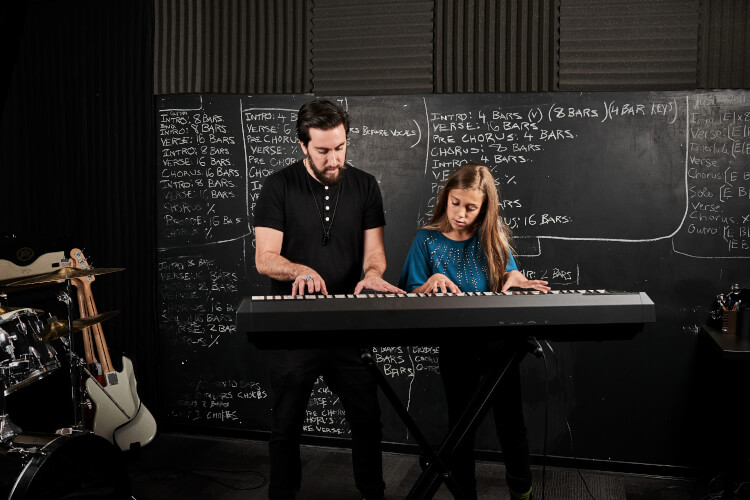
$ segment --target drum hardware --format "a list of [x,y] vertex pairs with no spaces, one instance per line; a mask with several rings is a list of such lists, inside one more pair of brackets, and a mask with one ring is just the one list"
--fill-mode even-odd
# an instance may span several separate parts
[[18,308],[0,315],[0,373],[3,385],[3,394],[7,396],[15,391],[49,375],[60,367],[56,350],[50,345],[43,341],[44,321],[36,311],[28,308]]
[[119,314],[119,311],[112,311],[90,316],[72,321],[72,324],[69,328],[68,321],[57,320],[51,317],[45,329],[43,340],[48,343],[65,336],[67,336],[70,331],[77,332],[94,325],[109,319]]
[[6,414],[2,414],[4,415],[0,415],[0,442],[4,445],[12,440],[13,437],[22,433],[22,429],[12,422],[11,418]]
[[56,435],[68,436],[69,435],[78,435],[93,434],[93,430],[85,429],[82,425],[77,427],[66,427],[58,429],[55,432]]
[[70,279],[118,272],[124,270],[124,268],[108,268],[82,269],[71,267],[63,267],[54,272],[33,276],[19,280],[6,283],[2,286],[9,288],[21,287],[25,286],[67,282],[69,286]]
[[0,315],[20,310],[26,309],[30,310],[39,315],[42,315],[46,312],[40,309],[23,307],[0,306]]
[[0,451],[0,497],[10,500],[51,499],[74,498],[105,498],[113,500],[132,500],[126,464],[120,451],[105,439],[92,433],[76,433],[71,435],[49,434],[26,434],[18,435]]
[[45,456],[46,454],[43,450],[35,446],[27,447],[19,447],[12,444],[14,443],[9,443],[9,448],[7,449],[7,453],[14,453],[23,455],[24,457],[30,455],[38,455]]
[[[92,408],[94,401],[84,397],[81,381],[83,374],[93,380],[102,392],[113,404],[112,409],[131,421],[134,417],[118,401],[113,393],[104,387],[88,369],[82,357],[76,354],[76,332],[85,330],[117,315],[119,311],[105,312],[72,320],[72,283],[85,280],[91,281],[95,275],[117,272],[125,268],[84,269],[66,266],[55,271],[12,281],[6,280],[0,283],[0,365],[0,383],[2,391],[0,406],[0,445],[7,452],[11,451],[13,438],[24,432],[11,421],[5,410],[5,396],[59,367],[56,350],[49,343],[59,340],[63,346],[62,356],[68,355],[73,405],[73,425],[55,431],[59,436],[70,436],[92,434],[92,430],[86,428],[82,417],[84,406]],[[68,319],[60,320],[50,316],[44,322],[40,318],[44,311],[22,307],[7,306],[7,291],[48,284],[64,283],[64,288],[57,293],[57,299],[65,304]],[[30,448],[24,443],[19,453],[35,453],[37,448]]]
[[[21,442],[17,444],[16,439],[9,439],[2,442],[2,444],[6,453],[19,454],[25,457],[29,455],[39,455],[43,456],[47,454],[43,447],[39,446],[40,443],[33,442],[25,443]],[[23,435],[23,431],[19,430],[13,437]]]
[[4,366],[0,371],[1,376],[0,379],[0,388],[3,388],[0,392],[0,442],[4,444],[10,442],[11,439],[22,432],[21,428],[14,424],[6,412],[5,385],[6,376],[4,372]]

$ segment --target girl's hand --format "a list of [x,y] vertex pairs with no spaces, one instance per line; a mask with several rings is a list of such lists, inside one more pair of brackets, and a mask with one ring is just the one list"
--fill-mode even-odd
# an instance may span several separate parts
[[514,270],[505,274],[504,281],[501,291],[506,291],[512,287],[515,287],[527,289],[535,289],[546,293],[550,291],[550,288],[547,281],[539,280],[528,280],[520,271]]
[[435,273],[425,283],[413,291],[419,293],[461,293],[460,288],[444,275],[439,273]]

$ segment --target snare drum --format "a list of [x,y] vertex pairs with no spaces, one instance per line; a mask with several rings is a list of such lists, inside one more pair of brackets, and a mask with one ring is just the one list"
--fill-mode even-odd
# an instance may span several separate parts
[[34,499],[44,500],[61,499],[99,499],[126,500],[131,499],[127,468],[122,456],[122,452],[102,437],[89,433],[68,435],[19,435],[14,437],[11,445],[0,448],[0,485],[2,497],[9,500]]
[[4,382],[6,396],[23,387],[52,373],[60,366],[55,349],[43,341],[44,327],[44,321],[31,309],[19,309],[8,313],[0,315],[0,376]]

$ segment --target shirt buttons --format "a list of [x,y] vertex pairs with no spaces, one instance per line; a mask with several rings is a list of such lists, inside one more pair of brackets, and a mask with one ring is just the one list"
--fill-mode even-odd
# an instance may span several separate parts
[[329,206],[325,206],[325,210],[330,210],[330,207]]
[[331,218],[327,217],[325,218],[326,222],[330,221],[330,219]]

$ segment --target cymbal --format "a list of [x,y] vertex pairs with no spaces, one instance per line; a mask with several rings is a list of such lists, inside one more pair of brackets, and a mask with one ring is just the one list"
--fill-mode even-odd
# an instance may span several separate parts
[[102,268],[82,269],[70,267],[63,267],[54,272],[32,276],[21,280],[11,282],[4,285],[6,287],[11,287],[31,285],[58,282],[81,277],[105,274],[122,271],[125,268]]
[[[48,323],[45,328],[43,340],[48,343],[61,337],[66,336],[69,332],[68,320],[57,320]],[[111,311],[75,320],[72,323],[72,331],[75,332],[82,330],[111,318],[119,314],[119,311]]]
[[39,314],[44,314],[44,311],[40,309],[23,307],[0,306],[0,314],[6,314],[6,313],[25,309],[29,309],[33,311],[34,313]]

